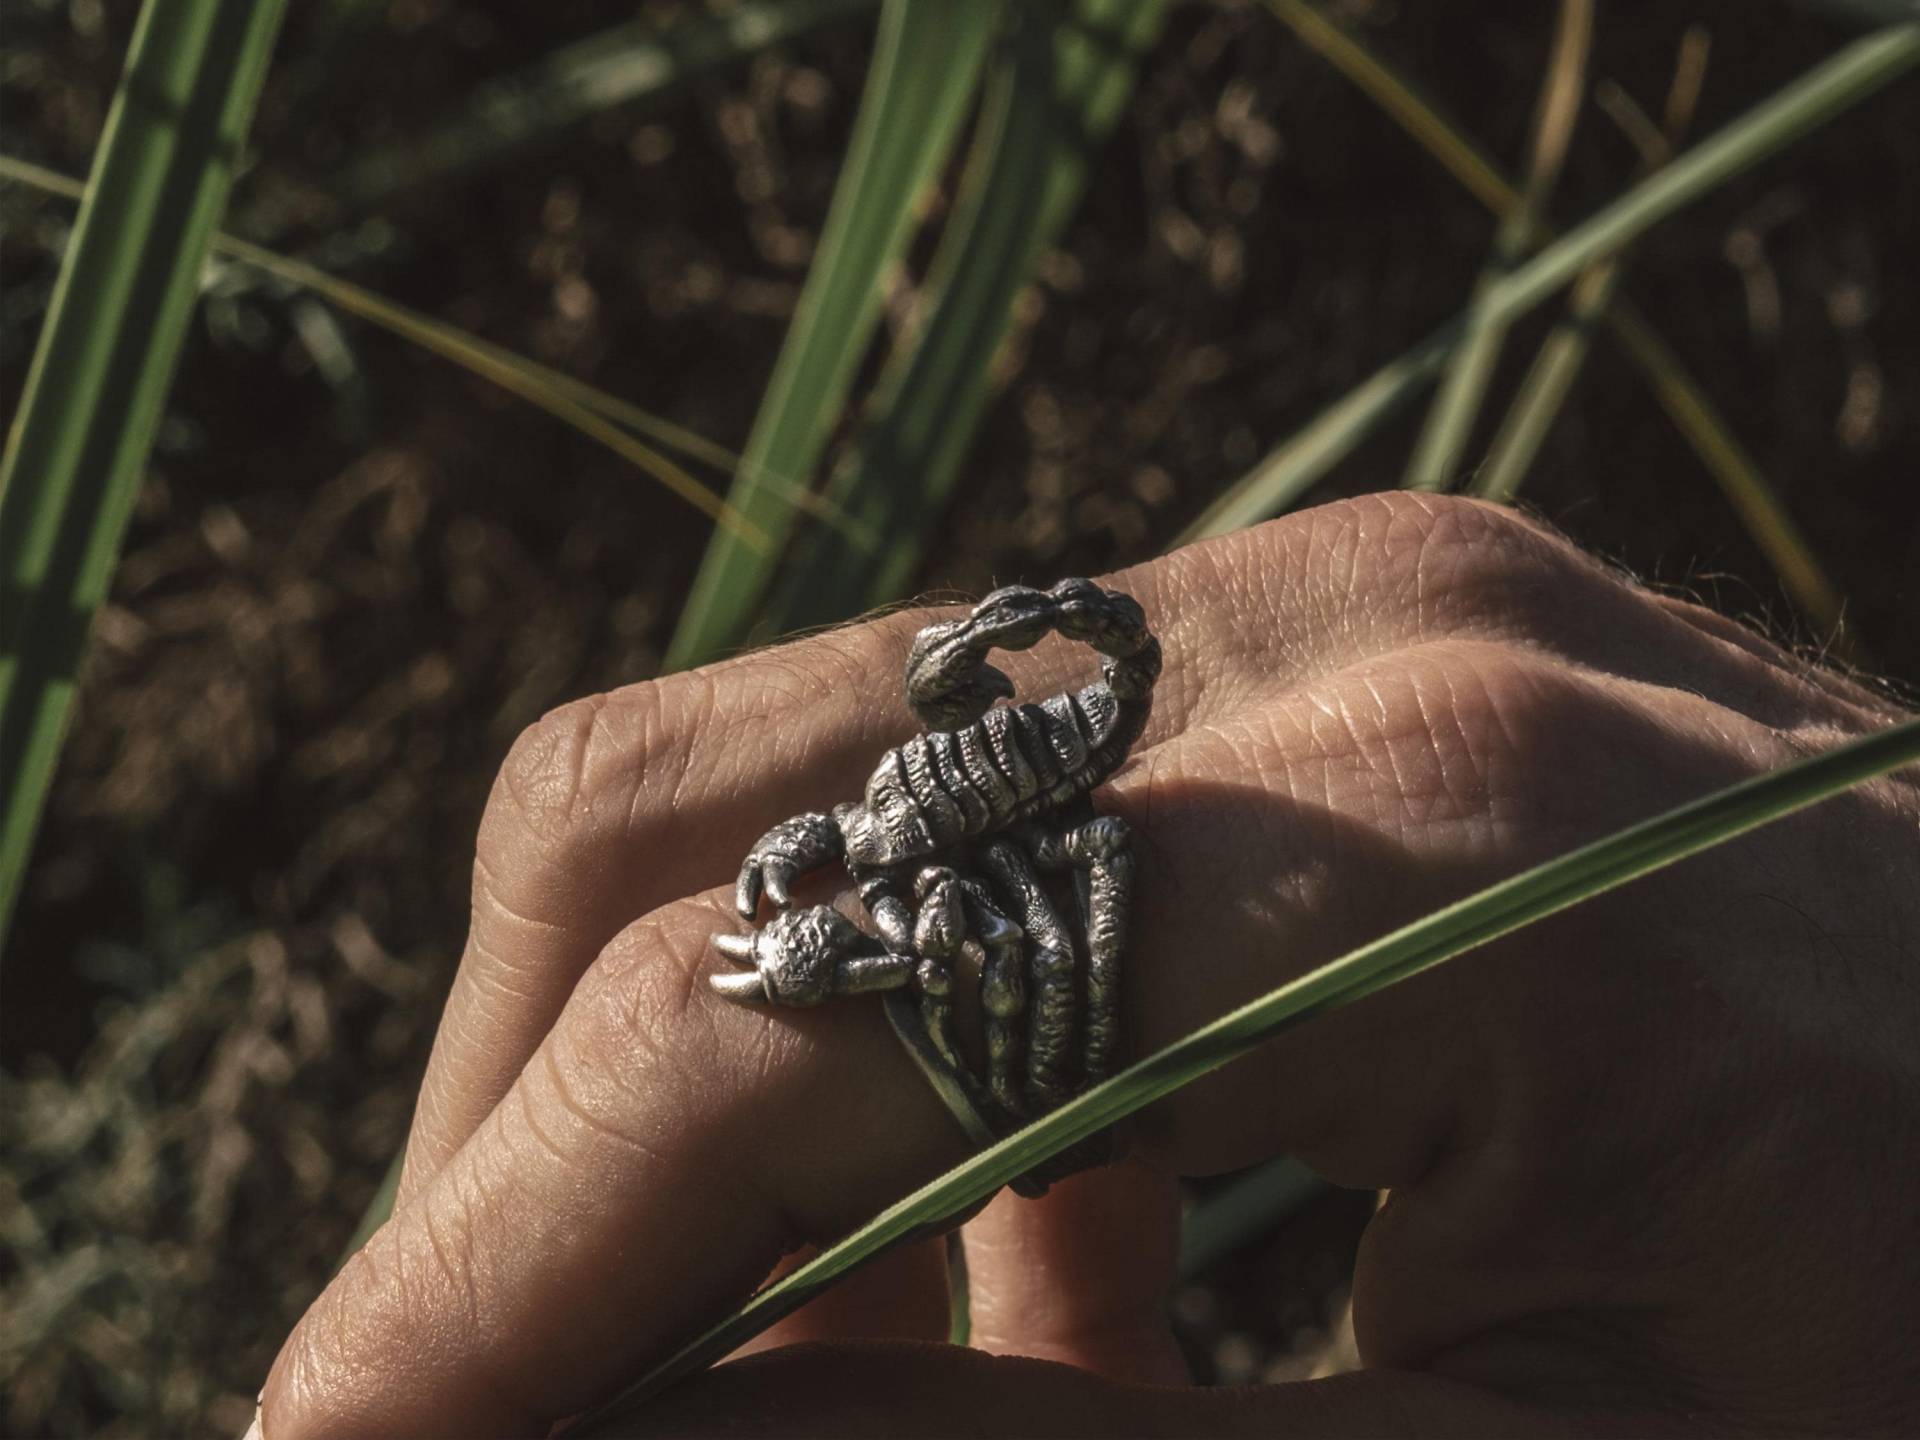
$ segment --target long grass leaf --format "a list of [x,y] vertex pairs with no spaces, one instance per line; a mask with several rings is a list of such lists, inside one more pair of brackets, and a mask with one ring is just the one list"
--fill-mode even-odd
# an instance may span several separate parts
[[[1910,70],[1920,59],[1920,25],[1893,27],[1851,44],[1691,150],[1545,249],[1489,290],[1476,307],[1479,323],[1510,323],[1599,257],[1617,250],[1656,223]],[[1224,493],[1180,536],[1178,543],[1251,524],[1292,504],[1436,374],[1468,323],[1464,317],[1454,320],[1374,375]],[[1748,518],[1785,516],[1775,503],[1741,512]],[[1779,532],[1798,552],[1806,550],[1796,531]],[[1811,590],[1809,613],[1822,597]],[[1643,345],[1642,356],[1651,360],[1655,348]]]
[[81,656],[93,614],[104,600],[197,292],[199,273],[249,127],[281,18],[282,0],[148,0],[141,13],[0,468],[0,860],[0,936],[6,928],[65,732]]
[[368,1204],[347,1243],[336,1259],[335,1272],[342,1268],[391,1215],[404,1169],[405,1151],[404,1145],[393,1157],[381,1182]]
[[[1760,470],[1740,446],[1701,385],[1637,307],[1617,296],[1603,318],[1606,328],[1640,370],[1673,423],[1685,437],[1765,554],[1791,556],[1789,568],[1775,567],[1794,601],[1821,630],[1841,637],[1842,610],[1834,586]],[[1416,89],[1306,0],[1267,0],[1270,9],[1374,101],[1488,209],[1501,214],[1519,193],[1485,154]],[[1286,480],[1292,440],[1264,460],[1260,469],[1275,472],[1274,492],[1291,505],[1318,477]],[[1803,588],[1795,577],[1818,577],[1814,585]],[[1267,513],[1255,510],[1239,524],[1249,523]]]
[[[768,473],[806,484],[840,415],[855,369],[871,341],[887,274],[909,234],[916,203],[938,175],[974,94],[1000,7],[990,4],[950,4],[943,0],[886,0],[866,95],[814,261],[728,498],[750,521],[784,545],[793,514],[765,485]],[[669,671],[701,663],[742,642],[777,558],[752,552],[728,534],[715,535],[699,568],[665,660]]]
[[[1475,495],[1501,503],[1512,503],[1580,372],[1599,323],[1613,303],[1625,272],[1625,252],[1617,252],[1591,266],[1575,280],[1566,317],[1553,328],[1531,365],[1470,489]],[[1662,121],[1657,127],[1620,87],[1604,80],[1595,90],[1595,97],[1641,150],[1643,173],[1651,173],[1667,163],[1685,138],[1703,82],[1710,41],[1706,27],[1694,24],[1683,37]]]
[[1457,324],[1436,332],[1353,388],[1263,458],[1251,472],[1225,490],[1174,540],[1173,546],[1243,528],[1290,509],[1335,466],[1372,433],[1408,406],[1443,369],[1444,363],[1461,332]]
[[818,28],[875,9],[876,0],[746,0],[722,12],[688,19],[663,32],[652,20],[630,21],[561,48],[526,69],[480,85],[456,112],[423,135],[370,151],[326,182],[337,200],[350,209],[367,209],[399,192],[493,163],[612,107],[669,94],[696,77]]
[[827,495],[876,539],[864,549],[848,543],[844,533],[815,532],[769,607],[762,626],[773,632],[837,621],[898,597],[912,581],[931,533],[945,512],[992,389],[992,364],[1038,256],[1056,240],[1080,202],[1093,160],[1131,94],[1140,59],[1164,24],[1167,0],[1050,0],[1025,7],[1017,34],[990,74],[961,197],[934,260],[925,317],[889,360],[847,461],[837,469]]
[[1397,74],[1309,0],[1267,0],[1270,8],[1301,40],[1322,55],[1430,153],[1486,208],[1497,215],[1507,213],[1518,202],[1519,190],[1480,149],[1407,79]]
[[1610,313],[1610,332],[1652,381],[1655,397],[1675,425],[1687,433],[1752,539],[1778,575],[1786,591],[1818,629],[1845,647],[1844,599],[1819,562],[1792,515],[1770,485],[1749,483],[1759,473],[1755,462],[1685,370],[1667,342],[1635,308],[1616,304]]
[[1512,502],[1581,370],[1595,326],[1614,300],[1624,269],[1624,258],[1617,255],[1603,259],[1581,274],[1575,283],[1566,318],[1555,326],[1540,348],[1469,489],[1472,494],[1503,503]]
[[[619,431],[619,426],[731,475],[742,465],[740,457],[708,438],[594,386],[299,260],[218,231],[210,244],[216,254],[261,271],[291,287],[307,290],[330,304],[528,400],[640,468],[718,524],[736,530],[746,544],[764,550],[771,542],[720,498],[665,455]],[[822,497],[776,477],[764,477],[775,497],[847,533],[852,541],[864,541],[867,535]],[[64,198],[79,199],[81,183],[26,161],[0,154],[0,181],[16,181]]]
[[1342,956],[1207,1024],[930,1182],[761,1292],[567,1433],[599,1434],[676,1379],[711,1365],[856,1267],[899,1244],[937,1232],[945,1222],[1044,1160],[1231,1061],[1294,1024],[1331,1012],[1514,931],[1920,759],[1920,720],[1912,720],[1688,803],[1499,882]]
[[[1491,255],[1475,286],[1476,297],[1483,295],[1519,262],[1537,230],[1564,161],[1584,92],[1593,21],[1593,0],[1561,0],[1558,25],[1536,113],[1526,182],[1518,199],[1500,218]],[[1470,437],[1505,337],[1503,326],[1479,320],[1476,304],[1461,343],[1450,363],[1403,480],[1407,489],[1440,490],[1450,485]]]

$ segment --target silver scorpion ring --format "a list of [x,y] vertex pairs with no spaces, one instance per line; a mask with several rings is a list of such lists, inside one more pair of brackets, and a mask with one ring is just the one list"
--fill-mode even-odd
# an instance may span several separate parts
[[[1161,663],[1161,649],[1133,598],[1072,578],[1045,591],[1015,586],[990,593],[966,618],[926,626],[913,641],[904,672],[907,700],[927,730],[881,757],[862,799],[778,823],[752,847],[739,872],[735,908],[751,922],[763,893],[781,912],[758,932],[714,936],[721,954],[753,969],[710,975],[715,990],[740,1002],[805,1007],[845,993],[886,992],[887,1015],[969,1137],[982,1145],[1053,1109],[1112,1073],[1117,1042],[1120,968],[1133,881],[1127,825],[1094,812],[1089,793],[1116,771],[1144,729]],[[1025,650],[1055,632],[1102,654],[1101,680],[1036,704],[1014,704],[1010,679],[985,659],[992,650]],[[877,934],[869,934],[831,906],[792,909],[789,889],[797,876],[842,861]],[[983,1076],[966,1060],[954,1034],[952,989],[960,959],[976,961],[987,1058]],[[1112,1138],[1097,1135],[1013,1184],[1021,1194],[1041,1194],[1053,1179],[1108,1159]],[[1080,928],[1071,933],[1042,877],[1054,873],[1070,881]]]

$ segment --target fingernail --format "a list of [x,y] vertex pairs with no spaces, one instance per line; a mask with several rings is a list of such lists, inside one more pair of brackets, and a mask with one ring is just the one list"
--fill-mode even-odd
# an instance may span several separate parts
[[241,1440],[264,1440],[264,1433],[262,1424],[260,1404],[256,1404],[254,1416]]

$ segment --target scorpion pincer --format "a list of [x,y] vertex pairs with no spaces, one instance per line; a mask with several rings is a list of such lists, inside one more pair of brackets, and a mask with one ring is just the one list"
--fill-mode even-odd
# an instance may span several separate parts
[[[835,994],[898,989],[912,994],[924,1039],[975,1111],[996,1134],[1055,1107],[1111,1071],[1117,1039],[1119,968],[1131,891],[1132,860],[1124,821],[1095,815],[1088,794],[1117,770],[1146,726],[1161,650],[1133,598],[1075,578],[1046,591],[1016,586],[994,591],[963,618],[928,625],[915,637],[906,664],[906,698],[927,731],[884,754],[859,800],[774,825],[749,852],[739,874],[735,905],[751,921],[764,893],[782,913],[755,934],[716,936],[718,949],[755,970],[711,976],[714,987],[733,998],[782,1005],[814,1005]],[[995,704],[1015,697],[1008,677],[986,661],[990,651],[1029,649],[1050,632],[1090,646],[1102,656],[1100,680],[1035,704]],[[984,1082],[962,1058],[953,1034],[950,997],[955,963],[968,947],[977,947],[987,1050]],[[837,860],[845,864],[878,935],[870,935],[831,907],[791,909],[792,882]],[[1082,940],[1077,946],[1041,876],[1054,871],[1071,875]]]

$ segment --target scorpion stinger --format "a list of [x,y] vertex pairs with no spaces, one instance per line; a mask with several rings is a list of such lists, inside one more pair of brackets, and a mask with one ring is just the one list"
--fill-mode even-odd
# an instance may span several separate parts
[[[907,700],[928,730],[882,756],[859,801],[793,817],[768,830],[743,861],[735,897],[742,918],[753,919],[763,895],[782,913],[752,936],[716,936],[718,948],[757,971],[714,975],[714,986],[731,997],[810,1006],[834,994],[873,989],[910,991],[915,1005],[888,1004],[888,1013],[970,1136],[1003,1132],[1055,1107],[1111,1072],[1118,1033],[1119,970],[1132,888],[1131,850],[1123,821],[1095,815],[1087,796],[1119,767],[1146,726],[1161,651],[1134,599],[1074,578],[1044,591],[1016,586],[994,591],[964,617],[926,626],[912,643],[904,674]],[[1009,678],[986,660],[992,651],[1029,649],[1050,632],[1090,646],[1103,657],[1098,681],[1035,704],[995,705],[1014,696]],[[832,909],[790,910],[792,882],[837,860],[845,864],[880,935],[877,941]],[[950,992],[955,961],[971,948],[980,960],[985,1076],[969,1063],[952,1033]],[[1049,1180],[1103,1158],[1104,1148],[1092,1144],[1068,1153],[1015,1187],[1038,1194]],[[1040,876],[1053,871],[1074,876],[1080,939],[1063,921]]]

